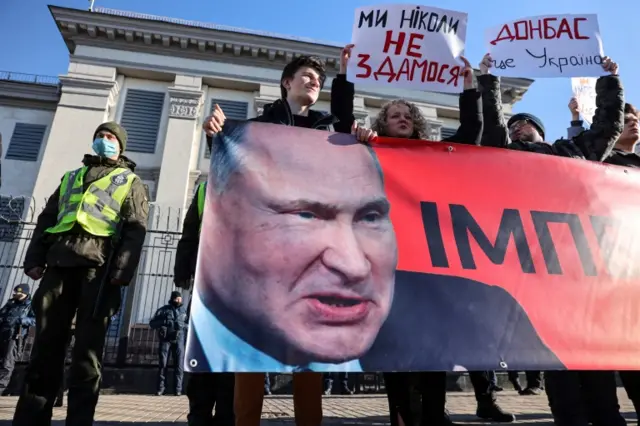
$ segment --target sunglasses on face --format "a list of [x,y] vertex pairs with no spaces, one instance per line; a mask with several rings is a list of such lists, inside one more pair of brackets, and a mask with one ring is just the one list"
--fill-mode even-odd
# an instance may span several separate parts
[[525,120],[519,120],[511,124],[510,128],[509,126],[509,131],[512,132],[526,125],[531,124],[531,121],[527,119],[523,119]]

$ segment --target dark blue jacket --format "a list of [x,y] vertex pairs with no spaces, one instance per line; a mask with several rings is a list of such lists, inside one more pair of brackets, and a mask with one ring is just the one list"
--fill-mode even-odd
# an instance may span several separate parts
[[184,338],[188,325],[188,321],[186,308],[182,305],[178,307],[170,303],[158,309],[150,322],[150,327],[155,330],[158,330],[161,341],[176,341]]
[[[7,340],[19,337],[25,337],[28,332],[28,328],[35,325],[35,315],[31,306],[31,299],[28,297],[21,301],[10,299],[0,310],[0,339]],[[20,331],[20,336],[17,335]]]

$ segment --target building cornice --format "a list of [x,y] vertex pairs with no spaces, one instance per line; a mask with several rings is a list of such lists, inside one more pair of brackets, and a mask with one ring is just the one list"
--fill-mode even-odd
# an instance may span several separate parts
[[[215,25],[120,11],[92,12],[82,10],[51,6],[50,10],[70,52],[74,54],[77,46],[82,45],[166,56],[179,57],[232,64],[245,65],[279,70],[292,58],[302,55],[317,55],[326,61],[329,75],[334,75],[339,67],[340,46],[334,43],[318,42],[309,39],[276,35],[264,32],[245,30]],[[502,103],[514,105],[526,93],[533,80],[521,78],[502,78]],[[379,91],[363,87],[358,93],[375,97],[389,98],[384,95],[374,95]],[[389,90],[389,96],[396,96],[396,90]],[[420,96],[408,96],[413,99]],[[444,102],[445,106],[450,102]]]
[[340,47],[336,45],[319,44],[308,41],[289,39],[232,31],[184,25],[157,20],[136,18],[53,6],[48,6],[70,52],[74,53],[76,45],[86,39],[100,40],[105,43],[120,41],[147,46],[157,46],[173,51],[172,55],[179,56],[177,52],[181,50],[189,50],[207,54],[209,58],[228,57],[248,57],[256,59],[263,59],[280,67],[296,56],[305,54],[320,56],[330,67],[339,68]]
[[0,80],[0,103],[1,105],[32,109],[55,110],[60,98],[60,90],[58,86],[46,84],[32,83],[24,83],[4,80]]

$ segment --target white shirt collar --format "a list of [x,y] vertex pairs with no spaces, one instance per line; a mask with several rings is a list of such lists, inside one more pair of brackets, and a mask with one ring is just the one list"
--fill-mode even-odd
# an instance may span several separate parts
[[[339,364],[312,363],[302,366],[295,366],[284,364],[254,347],[236,335],[218,320],[215,316],[204,304],[196,288],[193,294],[191,320],[193,329],[189,336],[189,341],[193,338],[199,338],[202,349],[212,372],[286,372],[290,373],[305,371],[328,372],[362,372],[362,368],[358,360],[354,360]],[[191,347],[190,341],[187,347]]]

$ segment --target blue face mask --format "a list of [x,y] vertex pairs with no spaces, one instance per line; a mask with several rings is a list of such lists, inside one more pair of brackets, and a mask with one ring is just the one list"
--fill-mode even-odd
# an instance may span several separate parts
[[92,147],[95,153],[100,156],[107,157],[112,157],[118,154],[118,149],[117,142],[112,142],[105,138],[96,138],[93,143]]

